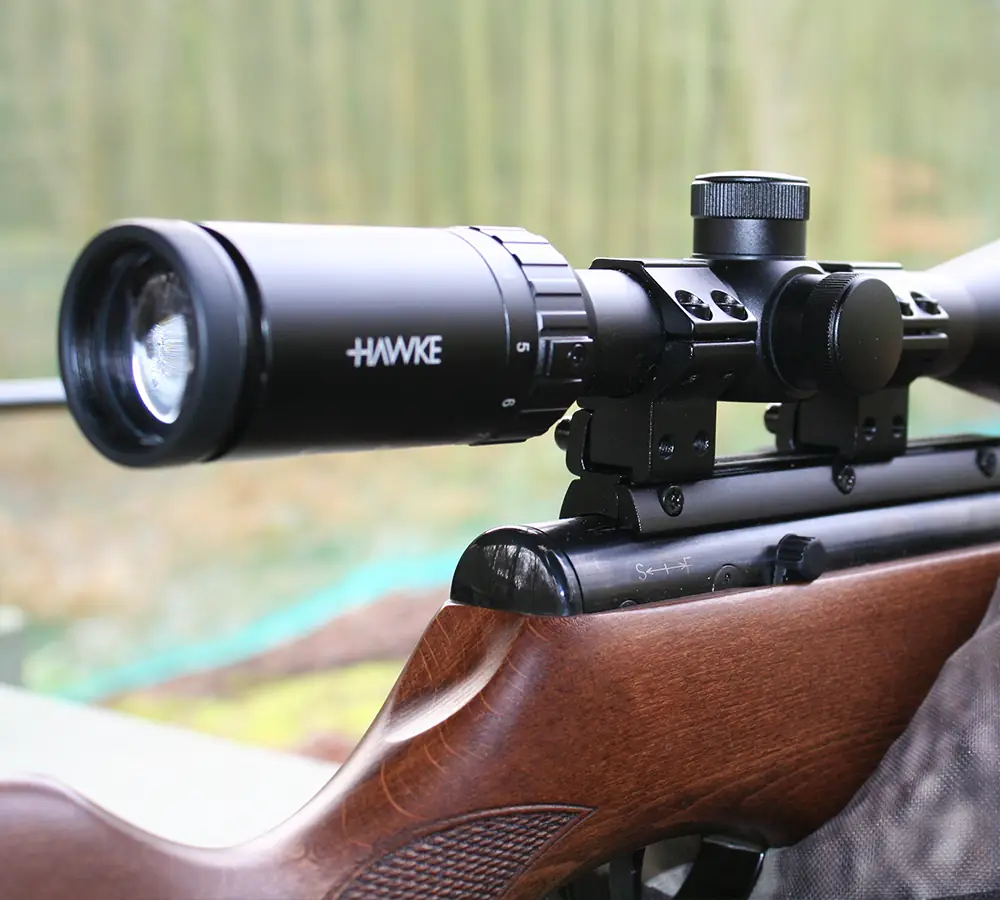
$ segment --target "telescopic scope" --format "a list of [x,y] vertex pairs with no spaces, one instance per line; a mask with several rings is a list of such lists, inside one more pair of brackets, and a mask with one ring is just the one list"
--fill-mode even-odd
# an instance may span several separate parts
[[518,441],[545,432],[585,389],[621,394],[640,382],[659,357],[661,325],[642,288],[619,271],[575,271],[545,239],[519,228],[406,228],[137,220],[118,223],[97,235],[83,251],[69,275],[60,318],[60,361],[71,411],[98,450],[122,464],[146,466],[242,455],[432,444]]
[[920,375],[932,375],[985,394],[998,394],[995,361],[1000,345],[1000,252],[996,244],[928,272],[909,273],[891,265],[810,263],[804,253],[809,187],[800,177],[755,172],[702,175],[693,183],[694,253],[678,260],[602,259],[576,270],[545,238],[516,227],[399,228],[135,219],[114,224],[94,237],[76,260],[65,288],[59,322],[59,359],[69,407],[88,439],[108,458],[130,466],[163,465],[233,456],[422,445],[518,441],[546,432],[580,398],[679,398],[708,391],[715,400],[777,401],[848,392],[866,395]]

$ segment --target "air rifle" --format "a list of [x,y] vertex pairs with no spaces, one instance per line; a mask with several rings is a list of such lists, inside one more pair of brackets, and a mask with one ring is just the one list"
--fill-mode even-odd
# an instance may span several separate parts
[[[473,541],[457,564],[449,600],[432,620],[375,722],[327,787],[295,816],[258,840],[228,850],[194,850],[142,834],[61,788],[28,781],[0,785],[0,893],[42,900],[129,898],[260,900],[639,898],[659,841],[686,833],[706,836],[679,897],[744,897],[754,884],[763,848],[797,841],[844,808],[906,725],[950,654],[973,634],[1000,575],[998,441],[980,436],[908,442],[910,384],[924,375],[1000,400],[1000,242],[922,272],[886,263],[812,262],[805,251],[810,188],[800,177],[732,171],[698,177],[692,185],[693,253],[684,259],[601,258],[577,270],[544,238],[519,228],[432,229],[138,220],[116,223],[89,242],[70,273],[59,320],[59,359],[69,407],[86,437],[106,457],[133,468],[302,451],[525,440],[554,428],[573,478],[555,522],[491,530]],[[767,402],[775,453],[716,460],[716,411],[721,401]]]

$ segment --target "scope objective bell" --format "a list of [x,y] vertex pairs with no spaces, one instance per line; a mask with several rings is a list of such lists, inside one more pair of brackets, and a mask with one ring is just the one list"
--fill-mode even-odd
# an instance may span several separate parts
[[[659,351],[661,327],[642,290],[621,273],[577,273],[545,239],[519,228],[432,229],[137,220],[119,223],[96,236],[79,257],[66,286],[60,324],[60,362],[70,407],[87,436],[106,455],[122,464],[146,466],[234,456],[452,443],[474,444],[522,440],[547,431],[585,389],[623,390],[649,369]],[[150,271],[159,279],[160,295],[150,301]],[[585,281],[600,294],[599,311]]]

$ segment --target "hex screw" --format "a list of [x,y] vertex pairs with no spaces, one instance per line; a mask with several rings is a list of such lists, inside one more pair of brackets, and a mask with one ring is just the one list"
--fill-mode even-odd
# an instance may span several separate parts
[[998,465],[997,456],[996,452],[990,449],[984,449],[977,450],[976,459],[976,464],[982,474],[988,478],[993,477],[996,473]]
[[850,465],[845,464],[838,467],[834,470],[833,477],[834,482],[840,492],[846,495],[850,494],[853,490],[856,484],[856,474],[854,468]]
[[690,292],[685,290],[678,290],[675,294],[675,298],[678,304],[690,314],[695,317],[704,320],[712,320],[713,314],[710,306],[706,301]]
[[747,309],[737,298],[723,291],[716,290],[712,292],[711,297],[716,304],[724,313],[733,318],[740,320],[746,320],[749,316]]
[[919,309],[926,314],[934,316],[940,315],[942,311],[940,305],[934,300],[924,295],[915,292],[911,292],[911,297]]
[[673,485],[663,489],[660,493],[659,497],[661,505],[668,516],[677,517],[682,513],[684,505],[684,496],[680,487]]

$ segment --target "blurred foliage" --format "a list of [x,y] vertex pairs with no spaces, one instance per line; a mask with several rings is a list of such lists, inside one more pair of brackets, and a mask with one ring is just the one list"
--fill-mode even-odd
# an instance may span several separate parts
[[[1000,56],[1000,3],[984,0],[524,0],[5,0],[0,6],[0,377],[55,373],[55,317],[62,280],[81,241],[111,218],[132,216],[444,225],[466,222],[521,224],[545,235],[578,266],[599,255],[681,256],[689,249],[688,182],[698,172],[727,168],[774,168],[808,176],[813,186],[810,250],[818,258],[898,259],[909,266],[929,265],[1000,235]],[[128,661],[166,646],[235,629],[303,593],[334,582],[362,560],[402,558],[460,544],[491,524],[553,517],[568,477],[550,439],[512,447],[434,449],[224,465],[156,473],[122,472],[97,457],[63,417],[33,414],[0,419],[0,598],[28,608],[50,644],[31,669],[38,684],[59,684],[97,666]],[[930,385],[915,392],[915,431],[952,428],[989,407]],[[723,413],[719,448],[732,452],[765,443],[756,407]]]
[[0,6],[0,314],[4,323],[0,374],[54,371],[50,331],[59,281],[77,243],[111,218],[139,215],[441,225],[467,221],[522,224],[547,236],[580,266],[598,254],[677,255],[689,248],[688,181],[697,172],[720,168],[769,168],[805,174],[814,186],[811,250],[818,257],[900,258],[910,266],[936,260],[1000,233],[1000,170],[997,166],[1000,14],[994,0],[845,0],[821,4],[795,0],[263,0],[8,0]]
[[[331,671],[287,678],[280,681],[251,686],[235,695],[216,697],[167,696],[160,694],[140,694],[117,701],[112,705],[121,711],[157,721],[169,722],[201,731],[264,746],[312,751],[323,749],[322,743],[331,733],[350,743],[357,742],[395,682],[401,667],[399,663],[370,662]],[[344,747],[331,747],[334,757],[343,752]]]

